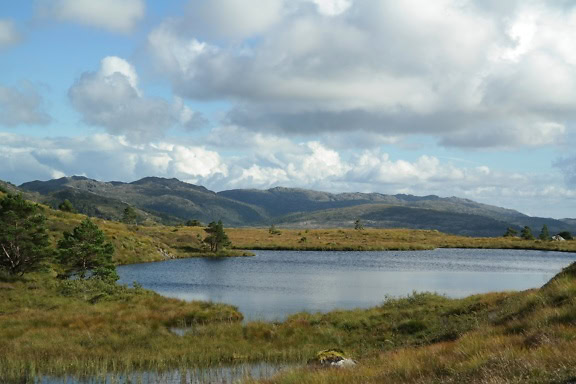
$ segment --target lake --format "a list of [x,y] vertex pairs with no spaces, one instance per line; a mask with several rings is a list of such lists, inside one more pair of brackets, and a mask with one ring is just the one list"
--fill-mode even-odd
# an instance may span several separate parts
[[254,251],[255,257],[223,258],[198,258],[169,260],[161,262],[120,266],[118,270],[121,284],[138,283],[165,296],[189,300],[201,300],[227,303],[237,306],[247,320],[282,320],[288,315],[299,311],[324,312],[336,309],[366,308],[381,304],[387,296],[405,296],[415,291],[429,291],[453,297],[460,297],[493,291],[520,290],[539,287],[576,259],[576,254],[544,251],[466,249],[438,249],[430,251],[382,251],[376,252]]

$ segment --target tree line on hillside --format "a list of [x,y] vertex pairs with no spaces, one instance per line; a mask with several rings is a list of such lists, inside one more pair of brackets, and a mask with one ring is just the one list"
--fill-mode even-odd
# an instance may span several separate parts
[[[43,270],[50,264],[55,265],[61,278],[96,279],[114,282],[119,279],[113,259],[115,250],[112,243],[108,242],[104,233],[88,216],[70,232],[64,232],[56,247],[52,246],[47,229],[47,219],[40,205],[25,200],[21,194],[6,194],[0,201],[0,272],[21,276],[27,273]],[[211,222],[205,230],[207,235],[203,242],[208,245],[211,252],[218,252],[231,244],[224,230],[222,222]],[[137,224],[134,209],[125,211],[125,222]],[[71,203],[65,201],[59,207],[62,211],[75,212]]]

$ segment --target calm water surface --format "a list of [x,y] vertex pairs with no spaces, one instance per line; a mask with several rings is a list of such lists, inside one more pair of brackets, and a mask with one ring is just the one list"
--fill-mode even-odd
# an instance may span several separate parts
[[106,374],[102,376],[82,379],[74,377],[68,377],[58,378],[45,376],[34,380],[34,384],[217,384],[228,384],[244,382],[248,378],[256,380],[266,378],[293,367],[289,365],[281,366],[264,363],[255,363],[253,364],[245,364],[234,366],[176,370],[164,373],[146,372],[135,372],[127,374]]
[[237,305],[247,320],[280,320],[293,313],[301,311],[324,312],[336,309],[366,308],[380,304],[388,296],[404,296],[415,291],[432,291],[452,297],[459,297],[492,291],[521,290],[538,287],[576,259],[576,254],[570,253],[512,250],[439,249],[434,251],[334,252],[256,251],[256,257],[214,259],[202,258],[171,260],[162,262],[122,266],[118,268],[120,283],[129,284],[136,281],[146,288],[167,296],[190,300],[207,300]]

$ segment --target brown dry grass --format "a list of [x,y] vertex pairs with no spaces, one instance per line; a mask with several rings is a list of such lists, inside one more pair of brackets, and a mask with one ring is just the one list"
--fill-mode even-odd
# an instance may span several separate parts
[[268,229],[258,228],[232,228],[227,230],[234,247],[241,249],[275,249],[298,250],[417,250],[441,248],[479,248],[502,249],[528,249],[576,252],[576,241],[553,242],[549,241],[544,242],[539,240],[528,241],[517,238],[507,238],[503,237],[491,238],[479,238],[451,235],[432,230],[386,229],[367,229],[363,230],[345,229],[322,229],[306,230],[282,229],[278,235],[270,234]]

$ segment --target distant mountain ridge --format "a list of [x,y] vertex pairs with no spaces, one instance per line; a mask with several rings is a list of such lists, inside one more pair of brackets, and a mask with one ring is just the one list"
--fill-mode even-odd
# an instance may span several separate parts
[[80,176],[73,176],[47,181],[34,181],[22,184],[17,188],[32,194],[36,199],[55,206],[65,199],[69,199],[80,212],[108,219],[117,220],[121,218],[123,209],[129,205],[137,208],[142,217],[167,224],[179,223],[191,219],[196,219],[206,223],[220,218],[227,226],[267,226],[274,223],[279,226],[308,228],[335,227],[351,227],[356,219],[360,219],[367,227],[435,229],[449,233],[478,236],[498,236],[503,234],[507,227],[519,229],[525,225],[531,226],[536,235],[545,223],[551,232],[576,231],[576,222],[572,219],[560,220],[531,217],[514,210],[479,203],[458,197],[416,196],[403,194],[391,195],[376,193],[332,193],[296,188],[275,187],[267,190],[249,189],[235,189],[216,193],[204,187],[173,179],[147,177],[130,183],[114,181],[102,182]]
[[381,204],[428,209],[444,210],[458,213],[479,214],[500,220],[504,220],[513,217],[529,217],[517,211],[479,203],[469,200],[455,197],[443,198],[435,195],[417,196],[403,194],[391,195],[386,195],[378,193],[342,193],[336,194],[293,188],[276,187],[268,190],[242,189],[225,191],[218,193],[232,199],[262,206],[273,216],[289,214],[297,212],[348,207],[367,204]]
[[[175,179],[169,179],[154,177],[147,177],[130,183],[118,182],[102,182],[82,177],[75,176],[47,181],[35,181],[22,184],[19,188],[40,193],[49,198],[66,190],[75,190],[85,199],[88,193],[110,199],[109,204],[118,203],[129,204],[160,218],[162,222],[167,223],[181,222],[192,218],[207,222],[219,218],[226,218],[228,225],[252,224],[266,220],[260,213],[258,208],[222,197],[202,186],[198,186]],[[112,219],[119,219],[123,212],[118,212],[103,218]],[[70,201],[75,205],[76,198],[72,197]]]

